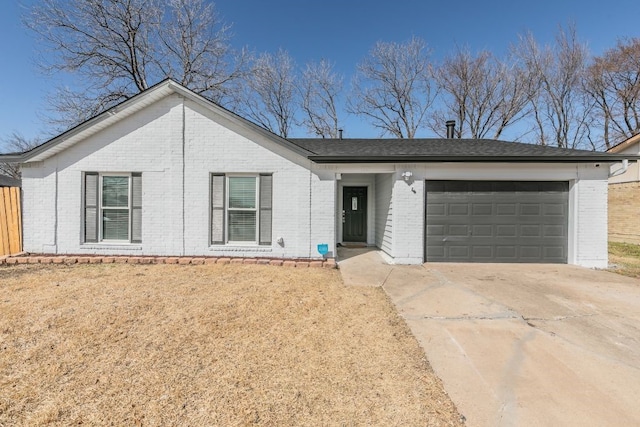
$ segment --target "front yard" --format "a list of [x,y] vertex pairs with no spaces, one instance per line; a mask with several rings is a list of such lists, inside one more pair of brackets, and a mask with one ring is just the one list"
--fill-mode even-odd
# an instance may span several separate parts
[[460,425],[459,415],[429,366],[419,346],[380,288],[344,287],[336,270],[302,269],[250,265],[142,265],[102,264],[98,265],[20,265],[0,267],[0,426],[9,425],[253,425]]
[[609,262],[615,267],[610,270],[623,275],[638,278],[640,278],[640,245],[624,243],[609,242]]

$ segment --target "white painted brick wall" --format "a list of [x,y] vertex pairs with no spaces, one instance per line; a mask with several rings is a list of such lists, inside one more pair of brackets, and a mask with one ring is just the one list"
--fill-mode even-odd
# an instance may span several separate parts
[[23,247],[25,251],[36,253],[55,253],[55,211],[56,207],[55,194],[56,183],[55,162],[50,160],[45,162],[39,163],[38,167],[28,167],[22,169],[22,179],[23,201],[22,207],[23,223]]
[[403,171],[412,169],[400,164],[394,177],[393,188],[393,247],[392,256],[397,264],[421,264],[424,260],[424,180],[420,179],[405,182],[401,175]]
[[[308,167],[309,161],[300,157],[301,164],[296,164],[272,151],[280,149],[274,142],[266,140],[256,141],[217,123],[218,119],[210,111],[188,101],[185,113],[186,120],[185,139],[186,143],[185,160],[187,166],[185,172],[185,254],[190,255],[219,255],[259,257],[307,258],[310,253],[310,195],[309,190],[311,175]],[[271,247],[239,246],[219,246],[209,247],[209,178],[211,173],[245,173],[250,174],[273,173],[273,200],[272,243]],[[275,240],[281,237],[285,244],[281,247]]]
[[336,201],[336,197],[337,187],[335,178],[333,174],[319,174],[315,173],[312,175],[311,220],[311,233],[309,253],[311,258],[321,258],[317,246],[319,244],[327,244],[329,249],[328,257],[336,257],[336,214],[337,210]]
[[587,267],[598,268],[606,268],[608,264],[608,252],[607,245],[608,241],[607,226],[608,217],[607,212],[608,198],[607,194],[608,188],[607,174],[581,167],[579,173],[580,179],[575,182],[576,196],[575,208],[576,214],[575,222],[576,232],[576,239],[575,264]]
[[393,206],[392,197],[395,174],[376,174],[375,180],[376,192],[375,197],[376,219],[376,246],[389,255],[393,254],[393,247],[392,243],[393,235]]
[[[317,243],[327,243],[335,249],[335,201],[335,180],[321,180],[309,171],[309,161],[260,136],[253,142],[245,129],[230,130],[234,123],[219,124],[216,120],[224,120],[197,104],[186,102],[179,95],[171,95],[130,116],[47,160],[39,166],[25,169],[24,180],[25,250],[35,253],[160,255],[182,255],[305,258],[310,256],[319,258],[316,248]],[[231,173],[273,173],[273,243],[270,247],[246,246],[209,246],[209,179],[212,172]],[[143,198],[142,245],[82,244],[82,173],[87,171],[108,172],[142,172]],[[313,186],[316,211],[311,217],[310,182]],[[56,178],[58,182],[57,213],[57,231],[55,188]],[[277,237],[283,237],[284,247],[276,243]],[[312,228],[310,219],[317,223]]]

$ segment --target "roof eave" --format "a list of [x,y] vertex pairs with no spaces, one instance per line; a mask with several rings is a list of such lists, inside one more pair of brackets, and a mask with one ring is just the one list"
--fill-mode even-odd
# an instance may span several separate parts
[[20,163],[24,161],[24,154],[20,153],[8,153],[4,154],[0,154],[0,162],[9,163]]
[[637,134],[608,149],[607,152],[610,153],[618,153],[624,150],[630,146],[636,143],[640,142],[640,133]]
[[122,112],[137,104],[142,104],[143,99],[153,99],[154,93],[164,97],[170,90],[207,108],[212,109],[231,120],[235,121],[284,147],[305,158],[313,153],[271,132],[193,92],[171,79],[167,79],[159,83],[123,102],[97,115],[32,149],[23,153],[0,154],[0,159],[5,162],[20,163],[43,160],[65,148],[56,148],[71,138],[78,139],[84,138],[88,133],[93,131],[93,127],[104,122],[108,126],[111,120],[115,121],[119,120],[118,113]]
[[436,156],[335,156],[309,156],[309,159],[317,163],[433,163],[444,162],[487,163],[500,163],[504,162],[515,163],[579,163],[602,162],[618,162],[623,160],[638,161],[640,156],[608,154],[601,155],[577,156],[490,156],[474,155],[454,156],[450,155]]
[[141,93],[126,100],[116,105],[62,133],[37,146],[30,150],[20,154],[21,158],[16,162],[24,162],[42,160],[47,159],[47,151],[52,151],[59,145],[72,138],[80,136],[86,131],[106,120],[115,117],[118,113],[127,109],[131,106],[138,103],[144,98],[152,96],[152,94],[168,88],[172,80],[165,79]]

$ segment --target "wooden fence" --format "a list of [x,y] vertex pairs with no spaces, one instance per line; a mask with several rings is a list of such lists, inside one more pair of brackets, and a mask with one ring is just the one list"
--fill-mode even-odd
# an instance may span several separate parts
[[22,234],[21,201],[21,192],[19,187],[0,187],[0,256],[17,254],[22,251]]

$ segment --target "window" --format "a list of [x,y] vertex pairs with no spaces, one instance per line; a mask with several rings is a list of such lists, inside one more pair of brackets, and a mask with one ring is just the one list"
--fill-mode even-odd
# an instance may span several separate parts
[[141,243],[142,198],[141,173],[123,174],[101,174],[94,172],[87,172],[84,176],[84,242],[124,242]]
[[254,175],[233,175],[213,174],[211,178],[211,244],[218,244],[232,243],[270,245],[271,241],[272,183],[272,175],[268,174]]

